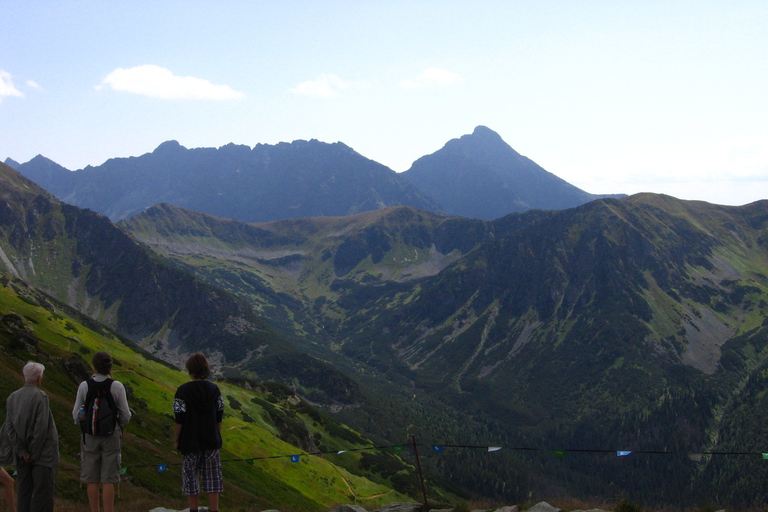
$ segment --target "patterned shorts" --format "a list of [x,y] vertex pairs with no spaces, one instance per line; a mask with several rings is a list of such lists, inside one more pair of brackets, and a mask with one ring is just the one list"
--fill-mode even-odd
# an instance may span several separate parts
[[220,455],[218,450],[209,450],[205,451],[182,455],[182,467],[183,481],[182,492],[184,495],[191,496],[199,494],[201,490],[199,482],[198,475],[202,481],[202,492],[207,493],[219,493],[223,491],[223,479]]

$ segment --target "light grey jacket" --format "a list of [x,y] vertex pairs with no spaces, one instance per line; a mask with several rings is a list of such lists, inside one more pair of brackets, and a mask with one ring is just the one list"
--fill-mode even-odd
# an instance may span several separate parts
[[27,383],[23,387],[9,395],[6,402],[6,420],[2,428],[0,443],[5,447],[0,453],[7,451],[20,461],[24,453],[29,453],[34,464],[50,467],[57,467],[59,460],[58,433],[50,407],[47,394],[33,384]]

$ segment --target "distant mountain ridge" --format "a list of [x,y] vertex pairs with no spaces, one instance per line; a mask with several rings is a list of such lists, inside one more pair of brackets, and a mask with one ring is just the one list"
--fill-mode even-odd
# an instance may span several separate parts
[[497,133],[484,126],[477,126],[473,133],[450,141],[439,151],[419,159],[402,176],[433,198],[446,210],[455,215],[491,220],[513,213],[526,211],[531,209],[558,210],[574,207],[602,197],[610,196],[589,194],[548,172],[531,160],[521,155],[504,142]]
[[67,203],[97,211],[116,221],[127,218],[158,203],[164,202],[226,218],[234,218],[249,222],[323,216],[343,216],[393,205],[406,204],[429,211],[441,211],[438,206],[409,183],[402,181],[394,171],[360,155],[342,143],[329,144],[312,140],[272,145],[258,144],[252,149],[247,146],[231,144],[217,148],[187,149],[175,141],[164,142],[151,153],[136,157],[111,159],[99,166],[70,172],[40,155],[26,164],[17,165],[17,170]]
[[418,160],[409,171],[400,174],[359,154],[344,144],[301,140],[273,145],[258,144],[253,147],[231,144],[216,148],[186,149],[175,141],[164,142],[152,152],[138,157],[110,159],[101,165],[72,172],[40,155],[23,164],[9,159],[5,162],[65,202],[99,212],[116,221],[128,218],[158,203],[167,203],[225,218],[254,222],[325,216],[343,216],[393,206],[409,206],[431,212],[491,220],[507,214],[535,208],[549,210],[577,206],[602,196],[589,194],[561,180],[513,150],[493,130],[480,126],[471,134],[448,142],[442,150]]

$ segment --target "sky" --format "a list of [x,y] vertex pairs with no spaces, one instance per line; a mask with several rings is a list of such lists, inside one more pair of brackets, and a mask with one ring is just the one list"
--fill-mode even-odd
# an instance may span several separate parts
[[313,138],[330,143],[341,141],[363,155],[401,173],[415,161],[483,124],[496,132],[514,149],[571,184],[591,193],[653,192],[719,204],[740,205],[768,197],[768,8],[766,0],[628,1],[603,0],[403,1],[195,1],[0,0],[0,161],[9,157],[21,163],[41,154],[71,170],[153,151],[162,141],[175,140],[187,147],[218,147],[232,142],[250,146]]

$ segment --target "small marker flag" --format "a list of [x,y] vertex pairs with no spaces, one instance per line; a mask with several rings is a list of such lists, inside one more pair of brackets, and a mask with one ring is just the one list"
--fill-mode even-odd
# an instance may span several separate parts
[[121,474],[125,474],[127,473],[127,469],[129,468],[126,467],[121,467]]
[[488,452],[493,452],[498,451],[502,449],[502,447],[498,447],[492,446],[493,447],[488,447]]
[[397,445],[399,446],[394,446],[394,448],[393,448],[395,453],[401,453],[403,450],[403,446],[401,445]]
[[764,459],[768,459],[768,453],[762,453],[762,458]]
[[295,463],[299,462],[300,458],[300,455],[291,455],[290,458],[291,462]]
[[338,455],[346,453],[346,450],[340,450],[342,451],[338,451],[337,455],[338,453]]
[[247,459],[246,462],[246,464],[250,465],[254,465],[254,459]]
[[617,451],[617,455],[618,457],[627,456],[631,454],[633,452],[629,451]]
[[554,455],[557,457],[565,457],[566,453],[566,451],[564,450],[553,450]]
[[432,447],[433,451],[437,453],[441,453],[444,451],[444,447],[441,445],[432,445]]
[[688,456],[690,460],[695,462],[699,462],[702,460],[703,454],[699,453],[689,453]]
[[158,465],[158,472],[163,472],[167,470],[168,465],[166,464],[160,464],[162,465]]

